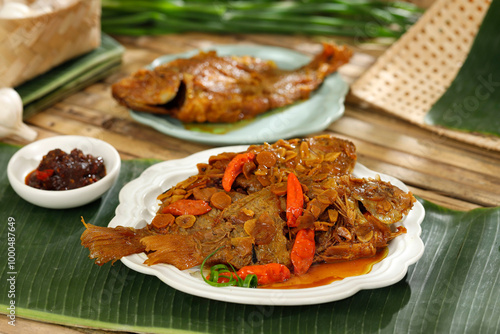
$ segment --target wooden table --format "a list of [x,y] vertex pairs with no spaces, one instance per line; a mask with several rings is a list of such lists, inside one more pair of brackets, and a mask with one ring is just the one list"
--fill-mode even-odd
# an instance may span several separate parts
[[[343,117],[329,126],[325,132],[351,140],[357,147],[358,161],[369,168],[398,178],[408,185],[415,195],[445,207],[457,210],[469,210],[474,208],[500,206],[500,151],[490,151],[443,137],[368,107],[348,95],[346,102],[346,110]],[[121,70],[103,81],[99,82],[28,119],[27,123],[39,132],[38,139],[59,135],[74,134],[95,137],[108,142],[118,149],[123,159],[153,158],[166,160],[180,158],[211,147],[167,136],[133,120],[126,109],[120,106],[110,96],[110,85],[117,80],[146,65],[160,55],[186,51],[215,44],[259,44],[286,47],[313,55],[321,50],[320,39],[310,37],[255,35],[211,35],[193,34],[154,37],[116,38],[126,47]],[[350,64],[342,68],[341,74],[349,82],[353,81],[386,49],[382,45],[355,45],[353,40],[333,39],[338,42],[350,44],[356,52]],[[24,319],[17,319],[17,327],[7,326],[6,321],[0,322],[0,333],[51,333],[56,334],[101,333],[105,331],[47,324]],[[23,145],[28,143],[14,138],[3,138],[3,142]]]

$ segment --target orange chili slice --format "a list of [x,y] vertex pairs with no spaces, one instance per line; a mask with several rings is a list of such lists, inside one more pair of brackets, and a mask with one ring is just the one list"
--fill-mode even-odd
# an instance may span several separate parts
[[299,276],[306,273],[311,265],[312,264],[315,252],[315,242],[314,237],[315,233],[313,229],[303,229],[298,232],[291,252],[290,258],[294,268],[295,275]]
[[173,215],[179,216],[184,215],[191,215],[195,216],[204,214],[208,212],[212,209],[208,203],[208,202],[201,200],[194,200],[182,199],[170,204],[161,210],[165,214],[169,213]]
[[276,263],[271,263],[264,265],[259,265],[245,266],[238,270],[237,274],[244,280],[247,275],[253,274],[257,276],[258,281],[258,285],[262,285],[266,284],[283,282],[290,278],[291,274],[289,269],[285,265]]
[[222,180],[222,184],[223,188],[226,192],[230,191],[233,183],[237,176],[243,171],[243,167],[245,163],[254,159],[255,154],[251,152],[241,153],[236,155],[229,163],[225,170]]
[[297,177],[294,173],[288,174],[287,189],[287,206],[286,211],[287,225],[290,227],[296,227],[298,224],[297,220],[303,212],[303,194],[302,187]]

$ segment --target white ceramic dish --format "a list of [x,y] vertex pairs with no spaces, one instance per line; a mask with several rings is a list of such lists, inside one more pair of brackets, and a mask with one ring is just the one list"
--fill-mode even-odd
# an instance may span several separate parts
[[[334,121],[341,117],[344,112],[344,99],[349,87],[337,72],[327,77],[319,89],[312,93],[308,100],[286,107],[277,113],[269,112],[261,115],[242,126],[235,126],[231,131],[221,134],[189,130],[179,120],[166,116],[134,111],[130,111],[130,115],[137,121],[153,128],[165,134],[191,141],[214,145],[227,145],[261,143],[302,136],[324,130]],[[280,68],[289,70],[297,68],[309,62],[311,58],[301,53],[289,49],[267,46],[237,45],[221,45],[209,47],[205,50],[216,50],[219,55],[248,55],[268,60],[273,60]],[[186,53],[162,56],[155,60],[148,68],[153,68],[178,58],[188,58],[198,53],[198,49]],[[220,130],[217,125],[208,125],[215,131]]]
[[[117,178],[121,167],[121,162],[119,154],[113,146],[101,140],[94,138],[82,136],[56,136],[36,141],[25,146],[15,153],[10,160],[7,169],[8,179],[15,192],[21,197],[27,201],[38,206],[54,209],[63,209],[81,206],[89,203],[95,200],[101,196],[113,185]],[[103,158],[106,169],[106,176],[97,182],[81,188],[61,191],[52,191],[37,189],[29,186],[25,184],[25,177],[32,171],[37,168],[44,155],[46,155],[50,150],[58,148],[68,153],[74,148],[78,148],[85,154],[90,154],[96,157],[99,156]]]
[[[147,258],[144,253],[131,255],[121,259],[126,266],[141,273],[154,275],[170,286],[186,293],[215,300],[237,303],[260,305],[300,305],[317,304],[339,300],[351,296],[360,290],[378,288],[394,284],[403,278],[409,266],[417,261],[423,255],[424,245],[420,238],[421,230],[420,224],[425,214],[423,206],[417,201],[409,213],[399,224],[406,226],[407,232],[391,241],[387,257],[380,262],[374,265],[370,273],[364,275],[346,278],[328,285],[312,288],[291,290],[253,289],[234,287],[217,288],[206,284],[199,275],[199,267],[181,271],[171,265],[161,264],[150,266],[142,264]],[[120,203],[116,210],[116,215],[109,224],[111,228],[119,225],[142,228],[153,219],[158,208],[157,196],[174,185],[197,172],[195,164],[208,161],[209,156],[223,152],[237,152],[246,150],[247,145],[218,148],[200,152],[183,159],[163,162],[152,166],[143,172],[140,177],[130,182],[121,190],[119,198]],[[388,181],[402,189],[408,191],[407,187],[400,181],[392,177],[376,173],[357,163],[354,171],[355,175],[361,177],[374,177],[378,174],[383,180]]]

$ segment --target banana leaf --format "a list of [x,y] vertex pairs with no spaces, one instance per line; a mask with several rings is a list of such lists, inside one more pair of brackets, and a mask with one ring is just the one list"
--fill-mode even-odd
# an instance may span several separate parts
[[[88,250],[81,246],[79,238],[84,229],[79,217],[84,216],[87,222],[105,226],[113,216],[121,187],[157,160],[123,160],[121,173],[115,186],[99,200],[79,208],[67,210],[52,210],[36,207],[19,198],[10,186],[4,173],[0,178],[0,242],[2,292],[0,296],[0,311],[8,316],[13,312],[15,316],[62,324],[136,332],[167,333],[425,333],[498,333],[500,329],[500,270],[500,208],[477,209],[469,212],[452,211],[423,200],[427,214],[422,226],[422,236],[426,249],[423,257],[409,268],[407,275],[398,283],[385,288],[362,291],[351,297],[337,302],[300,307],[256,306],[220,302],[193,296],[174,290],[155,277],[141,274],[129,269],[119,261],[112,265],[96,266],[88,256]],[[4,169],[17,147],[0,144],[0,167]],[[10,246],[15,248],[14,254],[8,254]]]
[[466,60],[451,85],[426,115],[425,119],[426,123],[469,132],[475,132],[492,135],[500,136],[500,64],[499,60],[500,50],[500,20],[500,0],[493,0],[479,30]]
[[21,97],[24,107],[23,118],[26,119],[47,107],[80,90],[108,76],[119,68],[122,59],[122,55],[125,49],[119,43],[109,36],[105,34],[101,34],[101,43],[99,47],[87,53],[73,59],[69,60],[39,76],[14,88]]

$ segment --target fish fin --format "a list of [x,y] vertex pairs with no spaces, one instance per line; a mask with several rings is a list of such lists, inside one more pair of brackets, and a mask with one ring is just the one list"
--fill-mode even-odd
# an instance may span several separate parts
[[144,237],[144,233],[148,232],[145,230],[136,230],[132,228],[120,226],[113,228],[104,227],[93,225],[89,223],[85,223],[86,230],[82,234],[81,239],[81,243],[84,247],[88,248],[90,252],[89,256],[91,259],[95,259],[95,264],[102,265],[110,261],[114,262],[123,257],[129,255],[143,252],[145,248],[139,240]]
[[181,270],[187,269],[202,263],[203,259],[195,238],[191,235],[178,235],[169,234],[165,235],[158,235],[148,236],[142,239],[141,242],[146,248],[148,258],[145,262],[145,264],[150,265],[161,263],[166,263],[171,264]]
[[318,54],[309,64],[305,65],[305,67],[318,72],[318,74],[322,74],[322,76],[326,76],[336,71],[341,66],[348,63],[353,53],[351,49],[345,46],[339,46],[332,44],[327,43],[323,43],[323,52]]

